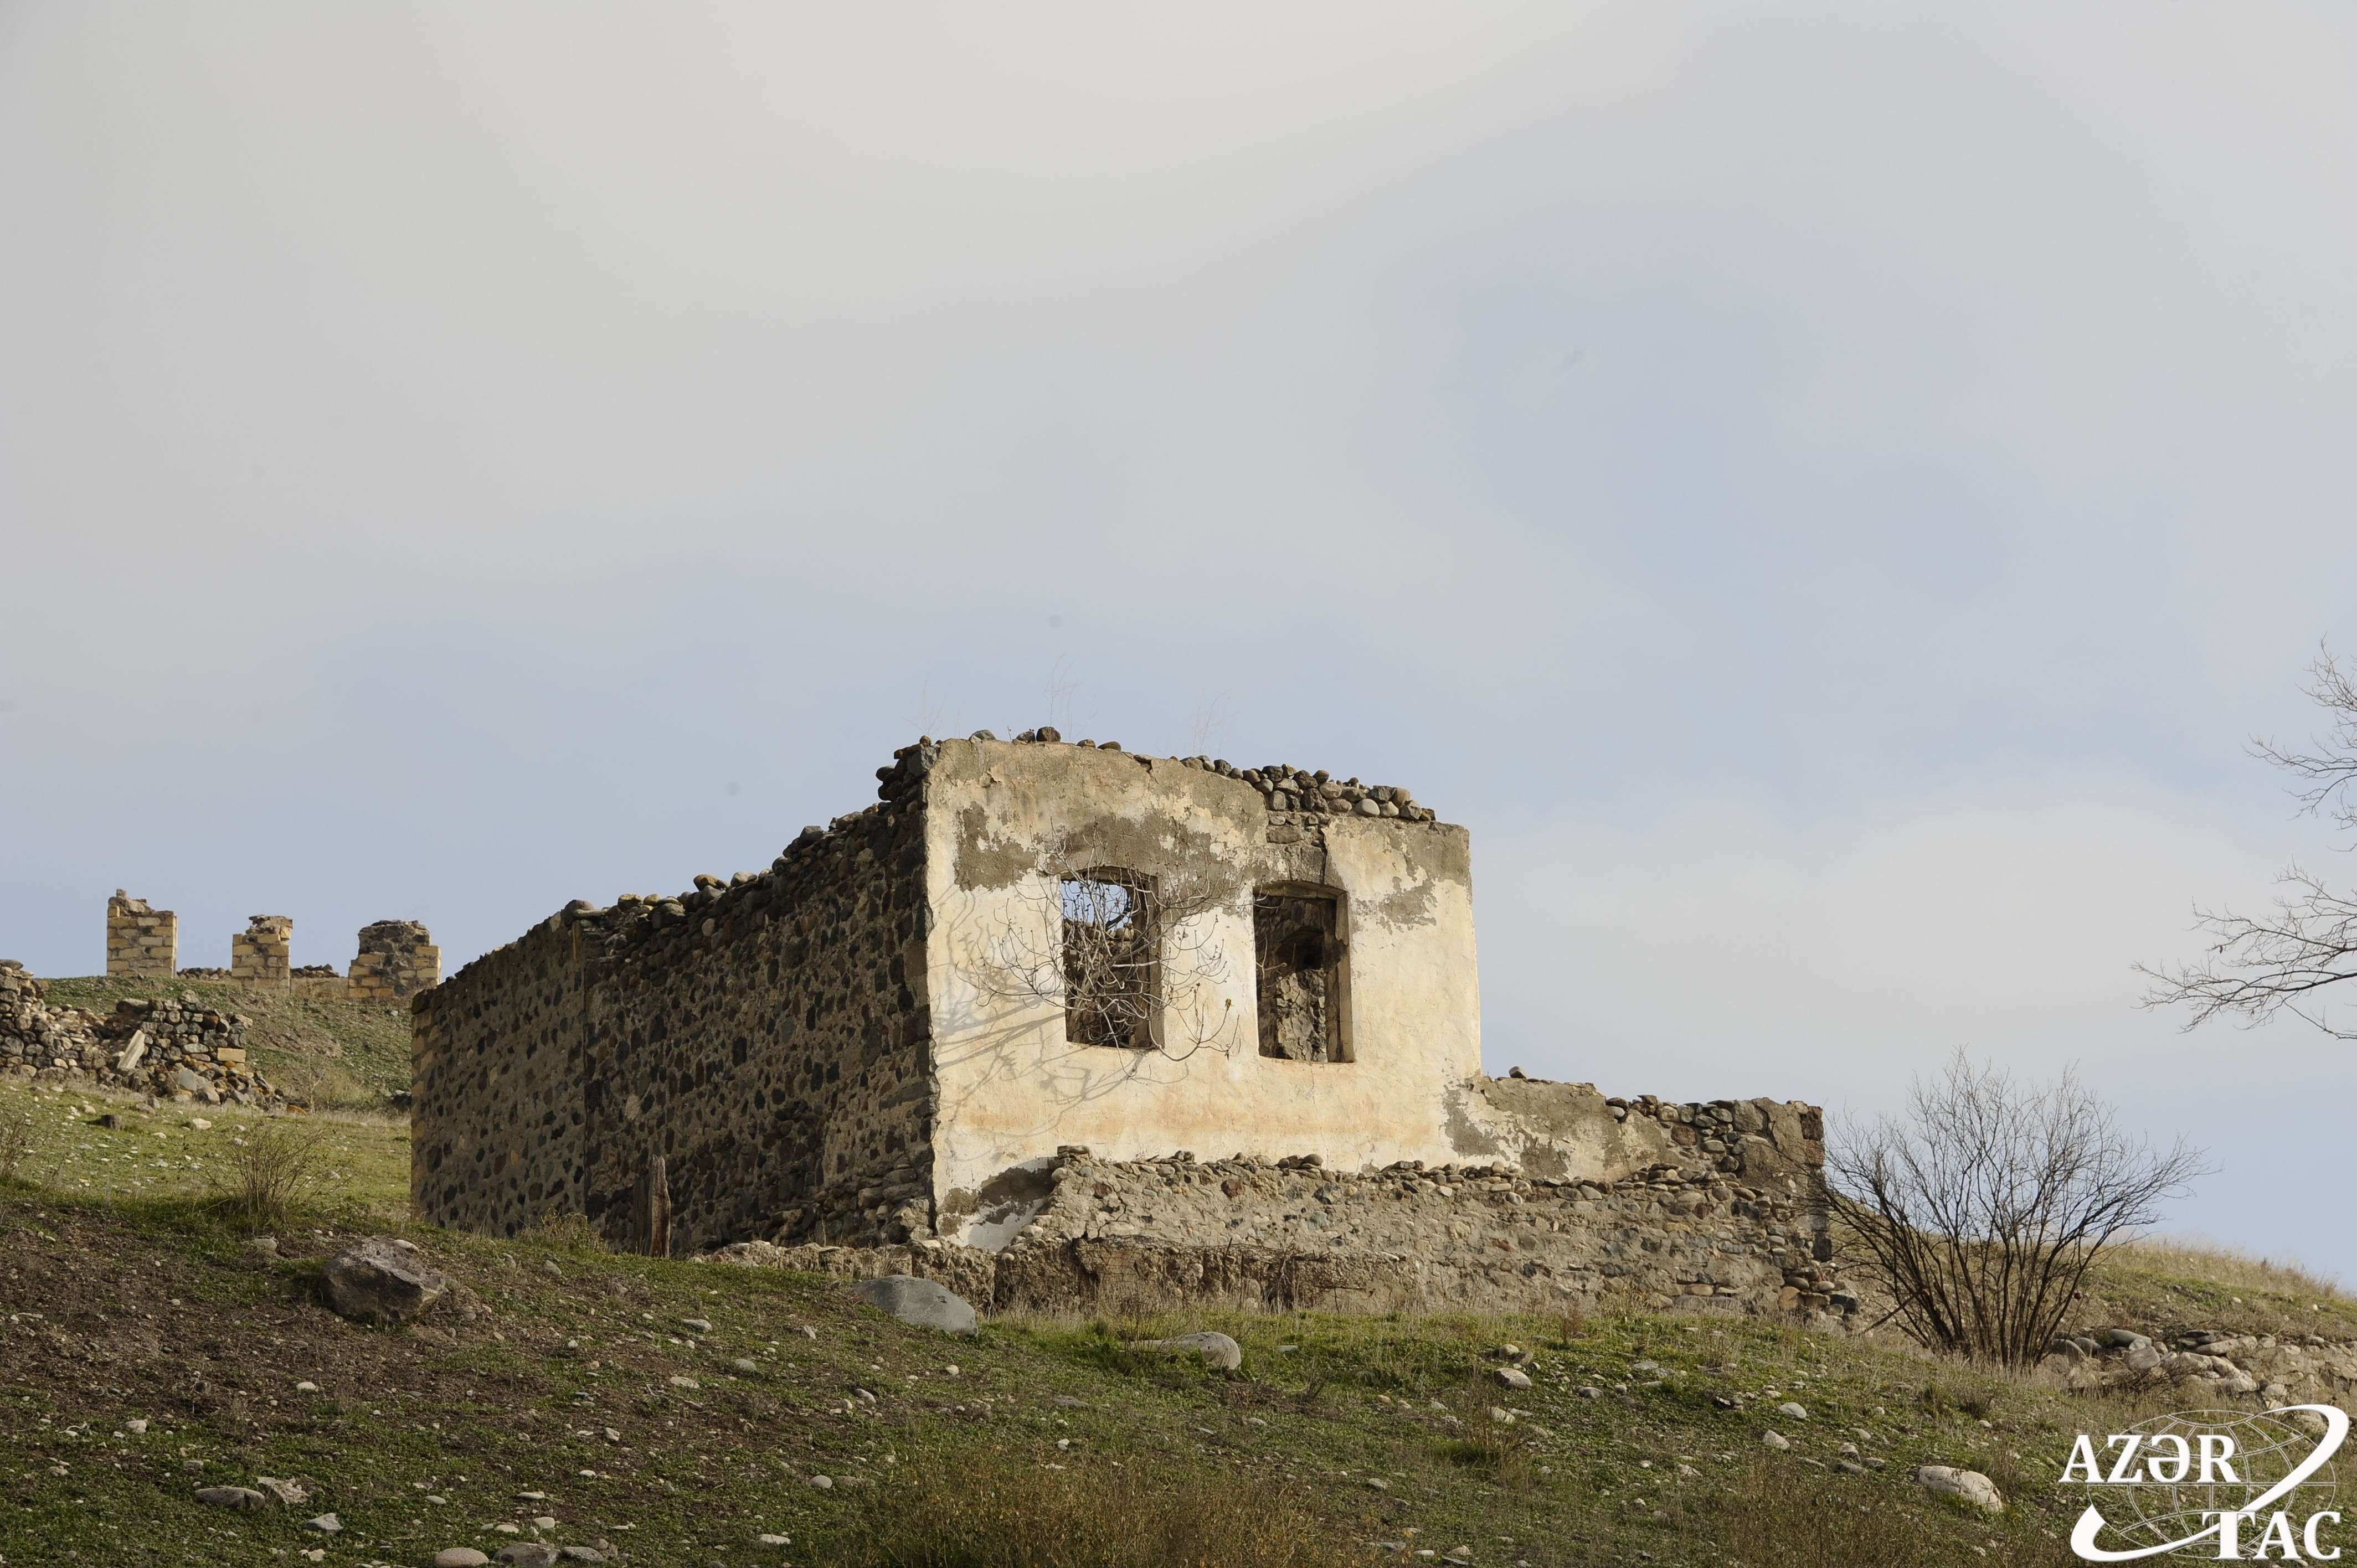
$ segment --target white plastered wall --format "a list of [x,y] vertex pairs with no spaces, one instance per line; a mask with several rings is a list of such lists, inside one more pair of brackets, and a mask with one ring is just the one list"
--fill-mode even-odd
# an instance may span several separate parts
[[[1323,843],[1273,843],[1262,797],[1246,783],[1171,761],[1052,743],[945,742],[928,778],[928,982],[938,1100],[934,1186],[943,1239],[1000,1243],[1018,1220],[1023,1173],[1074,1144],[1106,1159],[1319,1154],[1330,1168],[1464,1157],[1450,1125],[1462,1129],[1467,1084],[1480,1073],[1479,1000],[1467,834],[1456,826],[1352,818],[1329,823]],[[1156,1052],[1067,1043],[1061,1008],[1011,980],[1011,961],[1047,947],[1059,875],[1108,865],[1215,886],[1214,902],[1189,937],[1192,956],[1165,974],[1175,1003]],[[1260,1057],[1257,1048],[1251,894],[1255,886],[1308,883],[1336,889],[1348,954],[1351,1061],[1310,1064]]]

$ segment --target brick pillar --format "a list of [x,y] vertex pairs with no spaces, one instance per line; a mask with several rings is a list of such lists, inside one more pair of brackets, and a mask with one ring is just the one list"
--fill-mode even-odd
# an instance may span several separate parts
[[291,969],[291,933],[293,923],[291,917],[256,915],[251,918],[248,930],[232,938],[231,976],[233,981],[273,983],[282,986],[288,984]]
[[145,899],[132,898],[120,888],[107,903],[107,974],[112,977],[171,978],[177,971],[177,916],[171,911],[154,911]]

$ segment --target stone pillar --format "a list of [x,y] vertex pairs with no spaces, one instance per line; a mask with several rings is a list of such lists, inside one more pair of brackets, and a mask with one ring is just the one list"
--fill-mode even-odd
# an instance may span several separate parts
[[293,922],[290,917],[259,915],[251,917],[248,930],[232,938],[231,971],[231,981],[287,985],[291,971],[291,934]]
[[145,900],[129,897],[124,890],[119,889],[109,901],[107,912],[107,973],[110,977],[171,978],[177,971],[177,916],[171,911],[154,911]]
[[391,1002],[403,999],[440,983],[439,950],[424,924],[405,921],[379,921],[359,932],[358,951],[349,972],[347,994],[353,1000]]

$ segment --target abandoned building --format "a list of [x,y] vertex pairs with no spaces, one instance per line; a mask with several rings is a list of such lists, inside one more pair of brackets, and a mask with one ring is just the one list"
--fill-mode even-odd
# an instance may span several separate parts
[[1824,1260],[1821,1124],[1812,1107],[1758,1100],[1679,1105],[1482,1072],[1469,835],[1399,789],[1282,767],[1143,756],[1043,731],[917,744],[879,771],[878,802],[801,835],[762,873],[697,876],[692,892],[577,901],[414,999],[413,1197],[432,1222],[510,1236],[557,1214],[580,1213],[619,1248],[942,1276],[991,1303],[1211,1298],[1375,1309],[1446,1300],[1542,1307],[1616,1292],[1727,1311],[1840,1306]]

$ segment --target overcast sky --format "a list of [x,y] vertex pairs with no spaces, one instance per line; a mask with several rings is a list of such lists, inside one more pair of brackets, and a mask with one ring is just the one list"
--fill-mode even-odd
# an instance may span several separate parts
[[2322,637],[2357,652],[2357,12],[2323,5],[1686,6],[1617,6],[0,5],[0,952],[49,975],[102,968],[102,901],[118,886],[179,912],[183,964],[221,964],[250,913],[294,916],[296,961],[348,963],[361,923],[423,918],[454,967],[564,904],[763,866],[797,831],[871,800],[874,767],[917,736],[1030,726],[1399,783],[1473,832],[1488,1066],[1684,1099],[1766,1094],[1873,1111],[1959,1043],[2038,1078],[2074,1060],[2137,1127],[2206,1143],[2221,1165],[2171,1223],[2357,1277],[2345,1135],[2357,1051],[2294,1024],[2246,1034],[2137,1011],[2132,963],[2193,957],[2192,903],[2254,903],[2292,854],[2357,875],[2244,744],[2317,728],[2298,683]]

